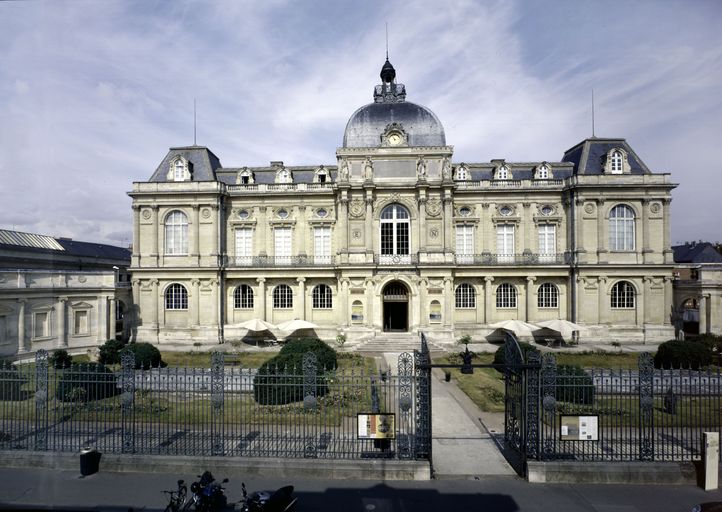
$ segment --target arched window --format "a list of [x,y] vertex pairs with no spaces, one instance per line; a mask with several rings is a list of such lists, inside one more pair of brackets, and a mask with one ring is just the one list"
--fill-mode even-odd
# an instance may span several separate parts
[[469,179],[469,175],[467,166],[461,165],[456,170],[456,174],[455,179],[459,181],[465,181]]
[[252,288],[249,285],[243,284],[234,289],[234,309],[252,309],[254,306],[254,296]]
[[505,283],[498,286],[496,293],[496,308],[517,308],[517,292],[515,287],[507,283]]
[[312,294],[313,308],[316,309],[332,309],[332,291],[330,287],[324,284],[319,284],[313,288]]
[[173,178],[174,181],[184,181],[185,170],[185,166],[182,160],[179,158],[174,164],[174,170],[173,168],[174,173]]
[[293,297],[291,288],[287,285],[283,284],[275,287],[273,291],[273,305],[274,309],[291,309],[293,306]]
[[[402,206],[398,204],[391,204],[384,208],[381,213],[380,220],[380,238],[381,256],[410,255],[410,217],[408,211]],[[411,258],[401,258],[406,260]]]
[[171,212],[166,216],[165,225],[165,254],[170,255],[179,255],[188,253],[188,223],[186,215],[180,211],[176,210]]
[[538,297],[537,304],[538,308],[559,308],[559,292],[557,286],[551,283],[542,283],[538,289]]
[[620,174],[623,172],[623,156],[620,150],[614,150],[611,155],[611,162],[610,169],[611,173]]
[[509,170],[507,166],[503,165],[497,169],[496,175],[496,179],[501,180],[505,180],[509,179]]
[[635,217],[633,209],[626,205],[621,204],[613,207],[610,212],[609,219],[609,243],[611,251],[633,251],[635,248]]
[[536,175],[536,179],[548,179],[549,177],[549,166],[546,164],[542,164],[538,166]]
[[360,300],[355,300],[352,304],[351,318],[352,322],[357,323],[363,322],[364,318],[363,304]]
[[472,285],[468,283],[462,283],[457,286],[455,293],[455,307],[458,309],[476,308],[476,298],[475,291]]
[[633,285],[626,281],[619,281],[612,286],[611,293],[611,309],[629,309],[635,307],[635,290]]
[[186,288],[182,284],[175,283],[167,287],[165,293],[165,308],[168,310],[188,310],[188,296]]

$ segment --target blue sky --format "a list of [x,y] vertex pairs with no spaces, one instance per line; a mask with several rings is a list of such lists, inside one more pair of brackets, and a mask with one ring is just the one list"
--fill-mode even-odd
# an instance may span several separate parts
[[0,227],[126,246],[132,237],[130,200],[126,194],[134,181],[148,180],[169,147],[193,143],[193,98],[198,102],[198,143],[210,147],[227,167],[262,165],[277,159],[291,165],[333,164],[347,120],[356,108],[370,101],[384,57],[384,24],[388,21],[390,56],[400,82],[406,83],[408,99],[431,108],[442,121],[457,162],[560,160],[564,151],[591,134],[591,89],[595,90],[596,136],[625,137],[653,172],[669,172],[679,187],[673,192],[672,240],[722,240],[719,200],[722,189],[722,39],[722,2],[714,0],[592,1],[347,1],[56,0],[0,2],[0,206]]

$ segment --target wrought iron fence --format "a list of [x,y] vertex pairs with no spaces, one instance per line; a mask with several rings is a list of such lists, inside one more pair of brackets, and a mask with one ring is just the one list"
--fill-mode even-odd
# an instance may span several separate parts
[[[340,370],[319,368],[314,355],[306,354],[301,368],[271,368],[265,371],[248,368],[225,367],[223,354],[213,354],[211,368],[157,368],[135,371],[133,355],[126,354],[116,372],[92,363],[64,369],[49,368],[47,354],[40,350],[34,364],[0,368],[0,449],[74,451],[90,445],[105,453],[138,453],[145,454],[331,458],[335,459],[386,458],[414,459],[427,457],[426,440],[418,431],[418,424],[430,425],[430,418],[419,418],[418,392],[430,386],[425,374],[414,371],[414,360],[408,352],[399,357],[397,374],[371,372],[363,367]],[[394,436],[382,440],[359,437],[357,414],[395,414]]]
[[[636,461],[681,461],[698,460],[702,457],[703,432],[710,431],[720,432],[722,428],[722,375],[718,366],[700,370],[684,369],[655,369],[651,354],[644,353],[639,356],[639,369],[582,369],[558,364],[552,354],[545,355],[542,360],[538,399],[539,409],[539,444],[536,448],[539,457],[527,456],[543,460]],[[534,399],[530,389],[530,401]]]

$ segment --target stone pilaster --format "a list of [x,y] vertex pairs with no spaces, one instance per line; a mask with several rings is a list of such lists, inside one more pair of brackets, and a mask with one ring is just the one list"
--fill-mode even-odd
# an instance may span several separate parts
[[491,321],[492,293],[492,284],[495,278],[487,275],[484,279],[484,323],[487,324],[492,323]]
[[533,313],[535,311],[534,296],[534,284],[537,278],[536,277],[528,276],[526,279],[526,284],[525,288],[526,300],[525,316],[524,320],[528,322],[532,322],[535,316]]
[[57,337],[56,347],[61,348],[65,348],[68,346],[66,321],[67,313],[66,308],[68,297],[59,297],[56,305]]
[[30,350],[29,344],[27,340],[25,325],[25,315],[26,303],[25,299],[18,299],[18,344],[18,353],[24,353]]
[[306,291],[305,286],[306,278],[300,277],[296,279],[298,284],[297,291],[298,298],[297,305],[295,309],[295,314],[296,318],[302,319],[306,319],[306,311],[305,307],[306,297]]
[[257,288],[256,311],[257,317],[263,320],[266,320],[266,285],[265,287],[266,279],[264,278],[257,278],[256,281],[258,285]]

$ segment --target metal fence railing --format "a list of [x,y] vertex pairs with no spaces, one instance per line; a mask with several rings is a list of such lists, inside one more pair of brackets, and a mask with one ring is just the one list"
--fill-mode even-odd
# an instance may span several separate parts
[[[265,372],[254,369],[225,366],[223,354],[214,354],[210,368],[157,368],[135,371],[130,354],[114,372],[99,365],[79,365],[64,369],[49,368],[46,352],[40,351],[34,363],[0,368],[0,449],[74,451],[90,446],[107,453],[131,453],[173,455],[203,455],[265,457],[304,457],[346,459],[373,458],[425,458],[416,451],[418,411],[414,406],[420,376],[414,373],[411,354],[400,355],[398,372],[374,373],[362,366],[343,369],[320,369],[313,354],[306,354],[302,368],[272,368]],[[393,435],[382,441],[359,435],[357,414],[394,414]]]
[[540,371],[539,414],[539,459],[544,460],[637,461],[681,461],[698,460],[702,457],[704,431],[720,432],[722,428],[722,376],[719,366],[696,370],[688,369],[655,369],[650,353],[640,354],[638,369],[580,369],[557,364],[553,355],[544,355]]

